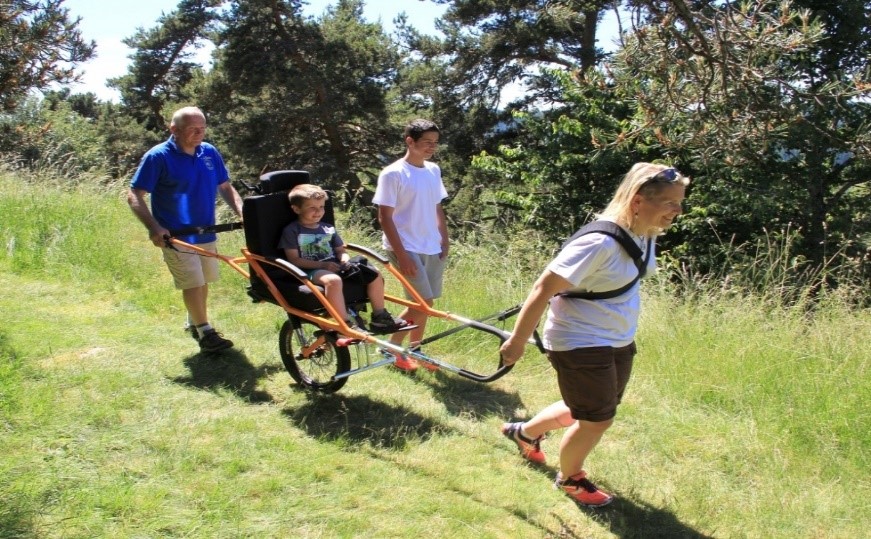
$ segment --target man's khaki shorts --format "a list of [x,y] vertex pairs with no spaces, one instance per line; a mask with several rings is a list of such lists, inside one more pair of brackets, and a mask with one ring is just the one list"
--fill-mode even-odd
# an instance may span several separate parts
[[[178,247],[179,250],[163,247],[163,258],[173,277],[175,288],[182,290],[200,287],[208,283],[217,281],[219,276],[219,264],[217,258],[202,255],[192,252],[186,251],[184,247]],[[198,247],[211,252],[216,252],[216,242],[197,244]]]

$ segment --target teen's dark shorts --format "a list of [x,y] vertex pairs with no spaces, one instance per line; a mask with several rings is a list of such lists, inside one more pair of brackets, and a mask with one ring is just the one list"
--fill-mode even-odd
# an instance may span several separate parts
[[607,421],[614,417],[630,377],[636,348],[635,342],[622,348],[604,347],[580,348],[568,351],[547,351],[547,356],[557,373],[558,383],[563,400],[570,410],[574,419],[594,422]]

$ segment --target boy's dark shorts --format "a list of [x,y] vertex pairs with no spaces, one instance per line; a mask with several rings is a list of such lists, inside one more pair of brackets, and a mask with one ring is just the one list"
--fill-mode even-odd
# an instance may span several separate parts
[[574,419],[595,422],[607,421],[614,417],[630,377],[636,348],[634,342],[622,348],[604,347],[580,348],[567,351],[546,351],[547,356],[557,373],[560,392]]

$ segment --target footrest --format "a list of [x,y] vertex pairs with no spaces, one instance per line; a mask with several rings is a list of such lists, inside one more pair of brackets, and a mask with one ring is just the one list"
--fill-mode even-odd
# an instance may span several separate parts
[[336,340],[336,346],[341,347],[345,347],[356,344],[363,341],[360,339],[349,337],[341,337]]
[[401,327],[397,329],[392,329],[388,331],[381,331],[374,329],[370,328],[369,333],[373,335],[388,335],[401,332],[408,331],[414,329],[418,327],[418,325],[407,324],[407,325]]

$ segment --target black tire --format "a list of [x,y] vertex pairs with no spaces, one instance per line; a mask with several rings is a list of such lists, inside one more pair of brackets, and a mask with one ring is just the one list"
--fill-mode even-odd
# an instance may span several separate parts
[[[281,357],[286,369],[294,380],[308,389],[329,393],[337,391],[345,385],[347,378],[335,379],[335,375],[351,370],[350,352],[347,347],[336,346],[336,333],[328,332],[324,334],[325,341],[321,346],[306,357],[302,357],[302,351],[304,347],[315,339],[313,330],[317,327],[310,324],[302,323],[299,329],[294,329],[294,324],[289,320],[282,325],[279,336],[279,348]],[[293,354],[295,346],[297,353]]]

